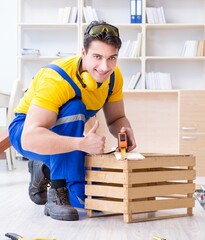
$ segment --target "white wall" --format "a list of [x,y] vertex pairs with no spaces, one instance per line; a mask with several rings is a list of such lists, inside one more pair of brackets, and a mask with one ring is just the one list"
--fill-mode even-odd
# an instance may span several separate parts
[[[17,1],[15,0],[1,0],[0,4],[1,8],[0,21],[0,31],[1,35],[0,40],[0,54],[1,58],[0,63],[0,91],[11,93],[11,90],[13,82],[16,78],[17,74],[17,33],[17,26],[16,28],[17,22]],[[5,110],[0,108],[0,126],[4,126],[6,125],[6,121]]]
[[0,7],[1,5],[0,24],[0,29],[1,33],[0,42],[0,54],[1,58],[0,65],[0,91],[2,91],[10,93],[13,81],[16,79],[17,73],[17,1],[15,0],[1,0]]

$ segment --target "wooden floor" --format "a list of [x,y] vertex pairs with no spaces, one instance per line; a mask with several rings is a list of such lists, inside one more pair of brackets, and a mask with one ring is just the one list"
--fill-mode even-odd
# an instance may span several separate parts
[[[27,191],[30,176],[27,170],[27,161],[17,160],[17,169],[10,171],[7,170],[5,161],[1,159],[0,164],[0,240],[6,240],[5,233],[10,232],[17,233],[22,236],[27,240],[41,237],[42,238],[56,238],[56,240],[129,240],[152,240],[152,236],[161,236],[168,240],[205,240],[205,209],[204,211],[197,201],[194,210],[194,215],[195,216],[145,222],[124,224],[122,215],[108,217],[86,218],[86,212],[82,210],[80,212],[80,220],[75,222],[66,222],[54,220],[44,215],[44,206],[39,206],[30,201]],[[202,184],[204,179],[199,180]]]

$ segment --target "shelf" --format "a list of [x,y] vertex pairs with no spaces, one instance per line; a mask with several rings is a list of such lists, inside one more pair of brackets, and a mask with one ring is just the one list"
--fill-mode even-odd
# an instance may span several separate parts
[[204,28],[204,24],[197,24],[189,23],[191,24],[185,23],[187,24],[183,23],[174,23],[158,24],[148,24],[146,23],[145,25],[146,29],[162,29],[166,28],[171,29],[171,28],[175,29],[180,28],[178,29],[183,29],[198,28]]
[[78,25],[77,23],[71,23],[59,24],[55,23],[57,24],[40,23],[36,24],[32,23],[19,23],[18,26],[24,29],[36,29],[47,28],[45,29],[50,28],[67,28],[76,27],[77,29]]
[[147,56],[146,55],[145,60],[166,60],[171,61],[175,60],[190,61],[204,61],[205,59],[205,57],[179,57],[165,56],[167,57],[162,56],[156,57],[158,56]]
[[[61,57],[57,56],[18,56],[18,59],[24,61],[36,61],[47,60],[52,61],[56,59],[58,59]],[[73,53],[71,56],[72,56],[75,54]]]
[[147,94],[151,93],[155,93],[164,94],[164,93],[169,94],[175,94],[180,92],[180,90],[173,89],[169,90],[158,90],[142,89],[138,89],[136,90],[123,90],[123,93],[130,94],[134,94],[138,93],[136,94],[144,93],[142,94],[147,93]]

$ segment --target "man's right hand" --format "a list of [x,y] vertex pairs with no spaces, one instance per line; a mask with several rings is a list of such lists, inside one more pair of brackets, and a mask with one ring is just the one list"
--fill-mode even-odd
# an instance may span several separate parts
[[82,141],[82,151],[92,154],[102,154],[104,153],[105,145],[105,136],[101,136],[96,133],[99,126],[99,122],[97,119],[94,125],[90,130],[85,136]]

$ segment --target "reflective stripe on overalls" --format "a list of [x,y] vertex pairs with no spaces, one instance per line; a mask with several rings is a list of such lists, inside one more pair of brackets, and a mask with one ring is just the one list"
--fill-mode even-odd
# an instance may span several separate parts
[[[18,152],[29,159],[34,160],[40,160],[46,164],[49,167],[52,180],[59,179],[66,179],[67,187],[69,191],[69,195],[71,204],[75,207],[84,207],[83,203],[85,198],[84,190],[85,182],[85,175],[84,158],[86,153],[79,151],[75,151],[66,153],[51,155],[42,155],[31,152],[26,151],[22,150],[20,138],[22,133],[24,122],[26,115],[24,114],[17,114],[17,115],[13,122],[9,128],[10,134],[10,138],[13,139],[12,143]],[[77,137],[83,137],[85,123],[89,120],[89,118],[95,115],[98,111],[87,110],[84,104],[81,99],[81,92],[77,85],[73,81],[64,70],[57,66],[58,65],[50,64],[45,67],[50,68],[57,72],[63,78],[70,84],[75,91],[76,96],[63,105],[59,110],[56,123],[50,130],[60,135],[66,136]],[[112,92],[114,84],[114,73],[111,76],[109,89],[107,98],[105,102],[107,101]]]

